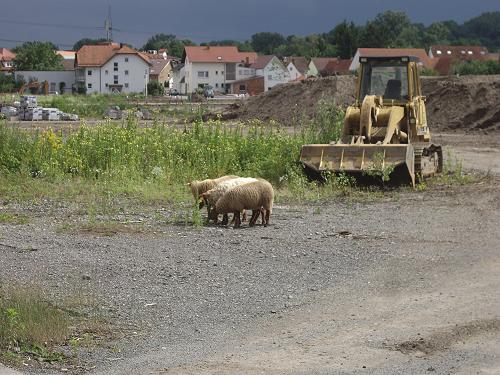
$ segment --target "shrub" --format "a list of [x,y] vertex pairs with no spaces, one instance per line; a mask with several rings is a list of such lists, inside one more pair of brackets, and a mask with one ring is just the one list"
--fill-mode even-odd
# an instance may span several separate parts
[[153,96],[161,96],[165,95],[165,87],[158,81],[150,81],[149,83],[148,81],[147,87],[148,95]]
[[489,75],[500,74],[500,61],[472,61],[468,62],[462,61],[463,62],[458,62],[453,65],[452,70],[453,74],[468,75]]

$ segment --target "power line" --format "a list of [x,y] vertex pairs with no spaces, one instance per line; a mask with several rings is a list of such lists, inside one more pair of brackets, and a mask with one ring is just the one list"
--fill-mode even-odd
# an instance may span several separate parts
[[99,26],[86,26],[80,25],[58,24],[54,24],[44,23],[25,21],[16,21],[5,19],[0,19],[0,22],[4,23],[19,24],[32,26],[49,27],[57,28],[74,29],[97,30],[103,30],[104,28],[105,27]]
[[[33,40],[18,40],[6,39],[0,38],[0,41],[4,42],[17,43],[22,43],[33,42]],[[69,47],[73,47],[73,44],[60,43],[49,41],[55,45],[60,46]]]

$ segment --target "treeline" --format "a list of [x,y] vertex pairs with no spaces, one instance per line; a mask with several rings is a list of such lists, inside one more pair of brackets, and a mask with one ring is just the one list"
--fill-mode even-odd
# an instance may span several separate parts
[[[412,23],[409,17],[405,12],[393,11],[387,11],[377,15],[374,19],[369,21],[364,25],[357,25],[352,22],[344,21],[326,33],[309,35],[304,37],[294,35],[286,36],[278,33],[268,32],[260,32],[253,35],[250,40],[243,42],[228,40],[212,41],[201,45],[234,45],[243,51],[253,51],[263,54],[275,54],[281,56],[303,56],[307,57],[338,56],[342,58],[351,58],[358,47],[387,48],[423,48],[427,50],[431,45],[439,44],[462,45],[484,45],[491,51],[500,51],[500,12],[486,12],[459,25],[456,21],[435,22],[427,26],[420,23]],[[173,35],[157,34],[149,39],[141,48],[145,50],[167,48],[171,55],[181,57],[185,45],[196,45],[192,40],[179,40]]]

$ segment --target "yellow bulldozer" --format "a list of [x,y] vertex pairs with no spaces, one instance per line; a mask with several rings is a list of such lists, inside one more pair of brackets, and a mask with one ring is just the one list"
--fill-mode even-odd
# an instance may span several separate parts
[[426,115],[425,102],[426,98],[422,94],[417,58],[409,56],[399,57],[361,57],[357,88],[356,102],[347,108],[340,139],[328,144],[311,144],[302,146],[300,160],[307,175],[311,178],[317,178],[327,171],[340,173],[368,175],[375,170],[388,171],[390,179],[415,185],[416,180],[442,172],[443,159],[441,146],[432,143]]

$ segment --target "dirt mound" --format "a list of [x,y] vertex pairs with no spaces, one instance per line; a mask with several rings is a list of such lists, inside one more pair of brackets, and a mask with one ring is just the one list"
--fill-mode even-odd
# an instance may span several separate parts
[[423,92],[428,98],[426,105],[429,123],[432,129],[443,130],[463,130],[467,131],[482,130],[500,130],[500,76],[472,76],[437,78],[427,78],[423,80]]
[[239,104],[234,104],[222,114],[222,119],[235,119],[244,120],[259,119],[265,121],[274,120],[285,126],[293,126],[298,125],[302,121],[313,117],[316,111],[317,105],[323,100],[334,103],[340,106],[345,107],[354,101],[355,83],[355,78],[351,76],[339,76],[305,80],[277,86],[271,90],[260,95],[249,98],[246,102]]
[[[439,131],[460,130],[464,131],[485,130],[500,130],[500,76],[467,76],[465,77],[450,77],[426,78],[422,80],[423,92],[427,97],[427,109],[429,125],[433,131]],[[238,119],[242,120],[259,119],[264,121],[275,120],[285,126],[296,126],[306,119],[314,117],[319,101],[325,100],[344,107],[354,102],[355,78],[351,76],[340,76],[314,79],[278,86],[267,92],[249,99],[245,103],[235,104],[222,113],[222,119]]]

